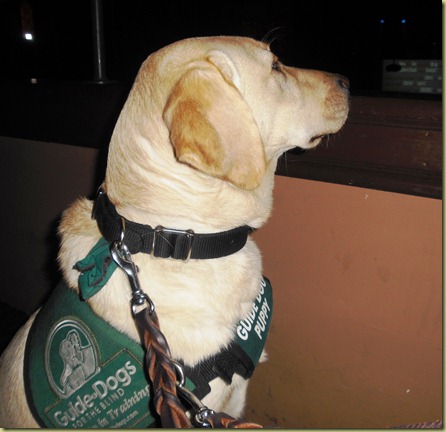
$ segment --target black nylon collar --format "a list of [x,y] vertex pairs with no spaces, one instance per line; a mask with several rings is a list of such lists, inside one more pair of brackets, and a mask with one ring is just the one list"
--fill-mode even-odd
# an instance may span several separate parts
[[254,229],[245,225],[223,232],[208,234],[198,234],[190,230],[181,230],[166,228],[159,226],[155,228],[130,221],[120,216],[104,191],[100,190],[94,204],[92,218],[96,219],[99,229],[107,242],[111,243],[122,240],[123,221],[125,225],[124,242],[132,254],[141,252],[154,255],[156,257],[180,259],[212,259],[227,256],[237,252],[245,246],[248,236]]

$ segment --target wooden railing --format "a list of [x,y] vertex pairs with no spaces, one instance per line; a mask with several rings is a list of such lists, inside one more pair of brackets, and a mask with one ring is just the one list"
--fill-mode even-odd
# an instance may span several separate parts
[[281,175],[348,185],[435,198],[442,198],[442,101],[397,98],[356,96],[352,98],[349,118],[342,131],[315,149],[304,153],[297,151],[288,152],[280,159],[276,173]]

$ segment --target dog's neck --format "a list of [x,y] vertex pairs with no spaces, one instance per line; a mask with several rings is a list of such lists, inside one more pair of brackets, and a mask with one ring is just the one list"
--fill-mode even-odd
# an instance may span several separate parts
[[105,186],[108,195],[115,204],[118,212],[127,219],[154,227],[159,225],[184,230],[192,229],[197,232],[215,232],[228,230],[241,225],[248,225],[254,228],[260,228],[266,221],[270,215],[272,204],[272,193],[276,161],[270,163],[261,185],[253,190],[244,190],[222,180],[210,177],[198,172],[189,167],[183,168],[188,172],[182,177],[188,179],[187,183],[179,182],[172,178],[173,174],[166,169],[161,170],[150,167],[145,173],[138,172],[133,184],[122,184],[119,178],[107,176]]

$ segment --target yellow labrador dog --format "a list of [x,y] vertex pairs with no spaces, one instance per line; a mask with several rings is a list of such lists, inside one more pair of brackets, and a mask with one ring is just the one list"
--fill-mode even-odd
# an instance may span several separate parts
[[[229,346],[241,322],[245,319],[245,331],[250,325],[249,317],[263,283],[260,252],[248,234],[264,224],[271,212],[274,174],[279,156],[295,146],[308,149],[316,146],[325,135],[337,132],[347,119],[349,99],[348,80],[342,76],[318,71],[297,69],[281,64],[268,45],[248,38],[224,36],[186,39],[168,46],[149,56],[142,66],[118,120],[110,142],[107,171],[101,194],[101,231],[98,217],[92,218],[93,202],[82,198],[65,211],[60,227],[61,243],[59,259],[65,282],[72,292],[79,292],[79,277],[88,266],[79,265],[102,237],[121,245],[129,241],[132,227],[146,227],[150,244],[133,247],[131,258],[137,266],[140,286],[153,302],[173,358],[190,368],[216,355]],[[98,360],[97,349],[88,337],[88,329],[66,319],[63,324],[72,323],[70,332],[60,336],[61,324],[51,330],[53,340],[59,338],[57,355],[66,361],[53,382],[53,393],[61,392],[41,416],[51,414],[54,428],[91,425],[87,420],[98,421],[93,427],[110,426],[119,409],[128,416],[116,426],[132,427],[130,405],[136,402],[141,392],[123,399],[125,386],[130,384],[136,369],[134,360],[124,361],[114,369]],[[36,313],[18,333],[0,359],[0,427],[29,428],[41,426],[26,396],[24,372],[25,346],[39,336],[28,337]],[[83,295],[93,312],[133,341],[140,340],[130,308],[131,290],[128,275],[118,267],[107,280],[104,287],[91,295]],[[210,381],[210,390],[202,400],[209,408],[239,417],[243,410],[248,379],[236,373],[228,380],[218,376]],[[88,381],[91,391],[67,404],[68,396]],[[209,237],[217,252],[208,254],[202,240]],[[110,233],[106,224],[115,224],[122,228],[120,232]],[[109,367],[107,379],[94,374]],[[172,250],[159,250],[162,239]],[[112,395],[121,403],[114,412]],[[38,378],[42,384],[45,370],[41,370]],[[178,252],[174,242],[183,245]]]

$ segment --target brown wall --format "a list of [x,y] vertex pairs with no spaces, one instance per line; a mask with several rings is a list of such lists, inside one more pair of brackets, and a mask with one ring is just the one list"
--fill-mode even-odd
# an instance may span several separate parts
[[[275,306],[271,332],[267,345],[271,360],[258,367],[250,386],[247,417],[264,424],[290,428],[343,428],[382,427],[438,419],[442,414],[442,271],[441,262],[442,246],[441,201],[437,200],[276,176],[274,213],[268,224],[254,235],[264,255],[264,273],[271,279],[275,292]],[[0,137],[2,200],[2,248],[0,298],[29,313],[35,309],[53,286],[55,250],[51,241],[55,233],[55,225],[62,210],[78,196],[94,192],[98,151],[80,147]]]
[[270,278],[274,289],[274,310],[271,333],[267,344],[270,360],[257,369],[249,391],[247,417],[264,425],[276,425],[287,428],[377,428],[440,419],[442,413],[442,202],[438,200],[276,176],[273,217],[254,236],[264,255],[264,274]]

